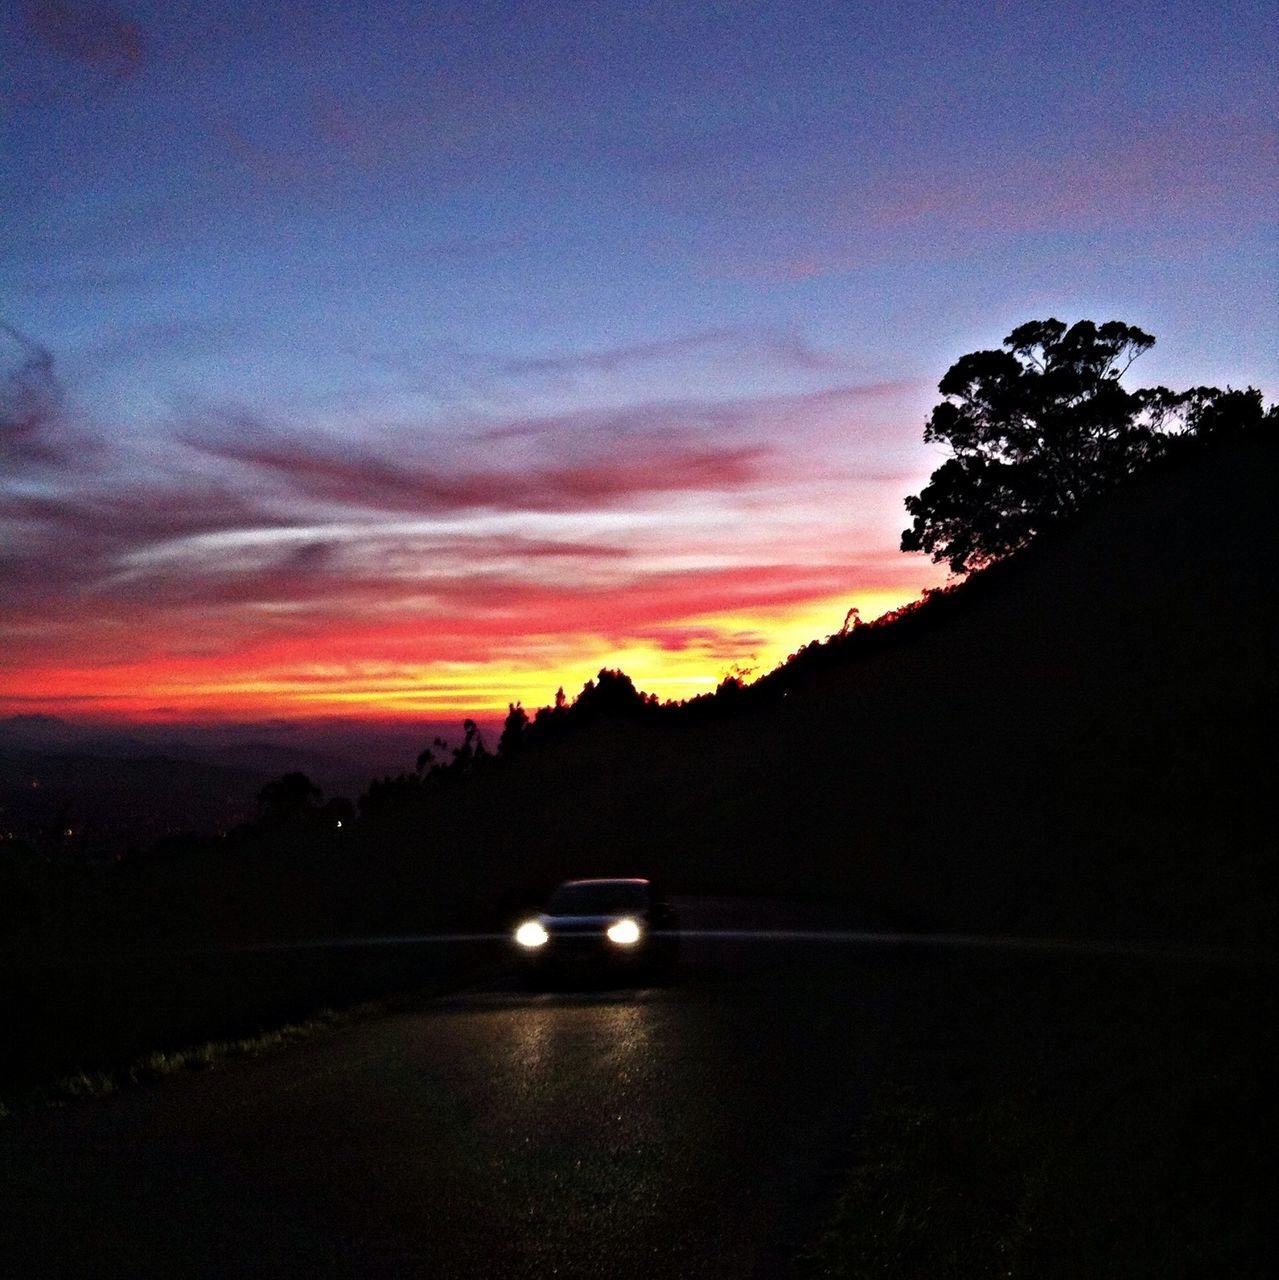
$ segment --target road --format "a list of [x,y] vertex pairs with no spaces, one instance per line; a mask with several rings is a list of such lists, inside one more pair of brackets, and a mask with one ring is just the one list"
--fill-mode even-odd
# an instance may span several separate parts
[[[893,998],[889,969],[826,943],[689,940],[681,978],[669,987],[530,994],[501,979],[328,1033],[280,1053],[56,1111],[28,1113],[0,1123],[0,1274],[18,1276],[449,1276],[734,1277],[777,1274],[821,1180],[822,1166],[868,1096]],[[746,919],[725,904],[684,903],[686,922],[700,928],[796,924],[778,907]]]

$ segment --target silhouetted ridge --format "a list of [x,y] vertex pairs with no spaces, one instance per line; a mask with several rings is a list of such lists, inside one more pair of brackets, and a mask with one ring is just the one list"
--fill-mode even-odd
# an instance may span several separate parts
[[[319,796],[311,775],[265,776],[137,758],[58,761],[51,753],[6,754],[9,813],[39,807],[40,841],[7,840],[0,852],[0,901],[10,946],[41,954],[60,939],[308,936],[486,922],[541,898],[551,883],[571,876],[651,873],[675,889],[843,898],[868,925],[923,929],[1140,936],[1273,948],[1279,916],[1270,801],[1275,773],[1276,533],[1272,516],[1279,447],[1266,435],[1185,449],[996,565],[879,623],[856,625],[802,650],[752,686],[730,679],[705,697],[663,706],[619,671],[603,671],[578,694],[532,713],[514,705],[496,743],[470,720],[456,746],[436,739],[406,772],[374,782],[353,808]],[[106,790],[108,811],[121,817],[127,796],[144,799],[157,842],[117,866],[78,866],[88,842],[63,791],[62,777]],[[166,806],[196,814],[184,780],[208,799],[216,838],[183,835]]]
[[1276,916],[1266,796],[1274,768],[1276,535],[1269,513],[1276,487],[1276,442],[1260,437],[1197,448],[1129,483],[1017,554],[881,624],[862,625],[803,650],[752,686],[728,685],[688,704],[659,706],[620,673],[603,673],[586,697],[528,715],[513,707],[500,750],[429,775],[388,780],[362,800],[362,813],[379,870],[412,898],[439,877],[532,896],[561,875],[619,873],[641,866],[683,887],[846,896],[873,922],[932,928],[990,928],[1268,941]]

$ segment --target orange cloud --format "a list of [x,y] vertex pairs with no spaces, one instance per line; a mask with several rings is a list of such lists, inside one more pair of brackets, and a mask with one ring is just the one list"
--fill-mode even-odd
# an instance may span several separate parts
[[144,719],[176,707],[181,716],[334,715],[361,712],[419,717],[499,713],[511,699],[532,705],[547,701],[558,684],[573,690],[602,666],[623,666],[642,686],[664,697],[686,697],[710,687],[734,666],[767,669],[810,639],[835,631],[851,602],[868,618],[913,598],[932,580],[932,566],[902,557],[903,572],[884,574],[881,582],[846,583],[837,570],[788,564],[741,567],[705,574],[656,574],[622,591],[591,593],[510,582],[458,587],[448,611],[407,616],[397,609],[393,620],[353,622],[350,612],[312,614],[302,628],[273,633],[270,618],[253,635],[220,630],[215,611],[193,613],[177,604],[148,617],[145,628],[122,645],[107,634],[119,625],[113,610],[69,618],[66,649],[49,662],[28,661],[0,676],[0,711],[40,710]]

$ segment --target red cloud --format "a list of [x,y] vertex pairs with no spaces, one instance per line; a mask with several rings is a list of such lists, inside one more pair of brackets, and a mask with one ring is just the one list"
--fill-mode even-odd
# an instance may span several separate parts
[[559,466],[543,465],[522,470],[482,470],[451,473],[360,449],[321,444],[309,437],[243,431],[240,436],[208,441],[188,438],[187,443],[207,454],[274,475],[300,496],[370,509],[433,514],[471,510],[568,511],[609,504],[642,494],[739,488],[759,480],[770,450],[762,446],[731,447],[700,446],[654,438],[632,444],[628,452],[605,460]]
[[767,644],[767,637],[755,631],[740,631],[728,632],[703,625],[694,626],[671,624],[644,630],[637,629],[614,637],[617,647],[637,642],[650,644],[665,652],[675,653],[693,650],[706,657],[722,661],[732,661],[754,657],[756,650]]
[[268,564],[241,570],[212,564],[201,574],[187,566],[161,567],[116,583],[22,593],[21,606],[0,623],[5,656],[0,665],[18,674],[51,664],[80,666],[90,653],[93,663],[108,666],[135,658],[147,664],[193,654],[241,672],[262,665],[312,664],[333,655],[430,662],[485,662],[530,645],[594,636],[618,648],[638,641],[674,651],[694,645],[716,659],[739,657],[758,648],[759,637],[744,632],[727,651],[716,628],[687,620],[760,609],[780,611],[833,596],[854,596],[858,590],[894,588],[909,596],[924,586],[930,567],[912,559],[867,569],[843,564],[779,563],[747,564],[711,571],[621,572],[593,586],[571,571],[554,581],[457,562],[441,576],[397,577],[346,565],[333,543],[315,543],[294,549]]

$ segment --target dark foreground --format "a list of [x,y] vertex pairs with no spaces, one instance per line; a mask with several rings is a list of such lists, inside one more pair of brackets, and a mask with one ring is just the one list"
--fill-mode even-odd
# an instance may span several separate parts
[[[1273,1175],[1273,1112],[1260,1044],[1271,1004],[1269,975],[1222,966],[950,954],[821,942],[720,940],[688,943],[684,977],[671,987],[532,994],[501,980],[340,1030],[280,1054],[58,1111],[31,1112],[0,1122],[0,1274],[31,1276],[266,1275],[737,1276],[785,1274],[803,1243],[820,1237],[819,1274],[872,1274],[921,1234],[934,1252],[915,1259],[933,1275],[990,1274],[1001,1258],[1011,1274],[1044,1274],[1038,1240],[1011,1259],[1000,1236],[1031,1213],[1060,1230],[1106,1215],[1127,1165],[1148,1179],[1153,1154],[1164,1175],[1155,1197],[1120,1193],[1121,1236],[1146,1229],[1193,1242],[1181,1274],[1204,1274],[1207,1260],[1259,1261]],[[1100,1205],[1078,1190],[1087,1124],[1109,1131]],[[1085,1129],[1045,1125],[1035,1095],[1047,1089],[1057,1112],[1074,1102]],[[1185,1137],[1171,1152],[1148,1149],[1157,1132]],[[740,924],[712,905],[702,924]],[[1066,1192],[1052,1189],[1054,1165],[1070,1173]]]

